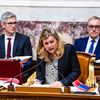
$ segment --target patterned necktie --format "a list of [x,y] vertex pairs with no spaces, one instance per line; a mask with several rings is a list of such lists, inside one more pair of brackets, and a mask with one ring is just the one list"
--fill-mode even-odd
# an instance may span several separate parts
[[8,40],[7,53],[7,58],[10,58],[11,56],[11,38],[7,38]]
[[94,46],[95,40],[91,40],[91,43],[88,53],[93,53]]

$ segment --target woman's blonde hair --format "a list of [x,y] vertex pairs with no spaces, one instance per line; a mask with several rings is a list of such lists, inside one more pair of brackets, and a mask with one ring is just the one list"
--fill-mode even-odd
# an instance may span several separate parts
[[[62,42],[61,42],[59,37],[57,33],[54,29],[50,28],[46,28],[44,29],[43,29],[40,36],[39,43],[37,47],[37,53],[39,57],[39,58],[43,59],[47,62],[51,62],[50,61],[51,58],[58,59],[62,57],[64,53],[64,46]],[[57,48],[55,54],[54,54],[52,58],[51,56],[45,49],[43,45],[43,40],[47,39],[49,36],[53,36],[57,41]]]

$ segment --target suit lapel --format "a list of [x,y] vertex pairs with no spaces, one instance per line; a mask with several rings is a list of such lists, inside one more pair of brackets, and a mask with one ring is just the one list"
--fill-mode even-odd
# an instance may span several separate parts
[[18,43],[19,39],[18,41],[19,38],[17,37],[19,37],[17,33],[16,33],[14,42],[13,51],[13,58],[16,54],[16,51]]
[[95,49],[94,53],[97,54],[98,50],[100,53],[100,37],[99,40]]
[[1,45],[2,49],[2,55],[4,59],[5,55],[5,35],[2,35],[2,37],[3,37],[1,42],[2,44],[1,43],[2,47]]
[[88,37],[84,38],[84,40],[82,42],[82,50],[84,53],[87,45],[87,42],[89,37]]

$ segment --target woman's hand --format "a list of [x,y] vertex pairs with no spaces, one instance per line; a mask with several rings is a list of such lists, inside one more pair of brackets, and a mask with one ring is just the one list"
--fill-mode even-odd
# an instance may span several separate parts
[[21,61],[21,64],[25,64],[28,60],[29,59],[25,59]]
[[49,86],[51,87],[55,87],[60,88],[64,85],[59,81],[58,81],[54,82],[54,83]]
[[34,84],[41,84],[41,81],[37,79],[35,79],[34,82]]

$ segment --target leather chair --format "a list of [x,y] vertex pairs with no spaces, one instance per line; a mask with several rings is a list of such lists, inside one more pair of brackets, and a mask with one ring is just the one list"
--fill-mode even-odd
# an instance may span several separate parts
[[84,84],[86,84],[92,87],[93,87],[93,86],[95,83],[94,71],[94,67],[95,55],[93,54],[91,54],[83,52],[77,52],[77,56],[79,61],[81,72],[81,74],[78,79]]

